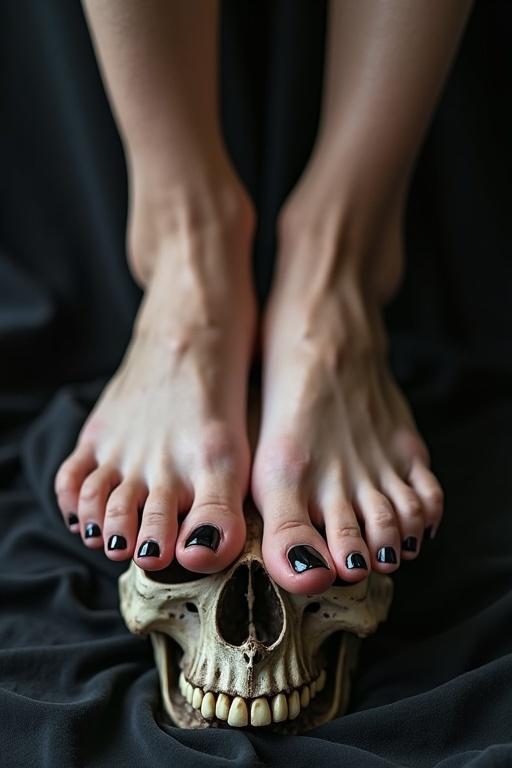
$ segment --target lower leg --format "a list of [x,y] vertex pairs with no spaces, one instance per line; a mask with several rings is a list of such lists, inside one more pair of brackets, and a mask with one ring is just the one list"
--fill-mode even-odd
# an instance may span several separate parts
[[[253,492],[265,521],[264,557],[274,579],[290,590],[303,592],[326,588],[336,574],[352,582],[365,576],[370,568],[387,573],[418,553],[425,527],[438,525],[442,514],[442,491],[428,464],[427,450],[416,431],[412,416],[388,369],[381,306],[397,289],[402,269],[402,215],[412,166],[471,5],[464,0],[445,4],[434,13],[428,0],[406,3],[399,0],[347,0],[331,3],[324,101],[317,143],[305,172],[283,208],[279,222],[279,251],[275,281],[265,321],[264,407],[261,432],[253,474]],[[313,547],[321,557],[312,556],[311,550],[289,549],[297,545]],[[326,542],[317,529],[325,528]]]
[[246,224],[252,213],[250,202],[229,160],[221,135],[219,114],[218,73],[218,48],[219,0],[193,0],[189,2],[169,3],[164,0],[115,0],[106,4],[100,0],[83,0],[104,79],[125,149],[130,191],[128,254],[134,275],[144,286],[148,281],[159,244],[171,234],[206,227],[220,219]]
[[[432,4],[425,0],[405,3],[400,0],[345,0],[330,3],[324,95],[319,130],[313,153],[303,176],[283,208],[280,221],[283,240],[305,232],[316,239],[320,236],[344,247],[339,260],[348,261],[347,239],[353,244],[353,259],[360,260],[362,248],[375,254],[375,269],[366,269],[365,276],[379,295],[379,278],[389,272],[392,259],[382,248],[383,230],[391,240],[399,229],[408,184],[416,156],[457,46],[471,5],[471,0],[455,0],[432,13]],[[402,265],[396,264],[393,272],[399,280]],[[387,285],[390,278],[382,278]]]
[[[222,142],[218,116],[217,53],[218,3],[206,0],[170,4],[164,0],[115,0],[109,3],[87,0],[86,8],[109,94],[126,152],[130,196],[127,246],[132,271],[146,291],[126,357],[82,430],[75,452],[62,465],[55,481],[59,504],[74,533],[80,531],[87,547],[103,547],[111,559],[134,558],[145,569],[166,567],[175,555],[190,570],[209,571],[223,569],[239,552],[246,536],[241,504],[248,484],[249,456],[245,425],[246,378],[251,352],[255,310],[251,284],[250,253],[253,225],[253,208],[231,165]],[[178,515],[185,515],[178,534]]]

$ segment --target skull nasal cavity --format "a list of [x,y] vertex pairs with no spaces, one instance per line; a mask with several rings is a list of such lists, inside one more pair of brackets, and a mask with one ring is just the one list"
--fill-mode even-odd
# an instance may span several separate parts
[[224,587],[219,600],[217,615],[217,623],[220,635],[231,645],[240,646],[250,638],[258,641],[265,646],[271,646],[276,642],[282,630],[284,620],[281,605],[274,587],[263,567],[257,562],[253,562],[249,565],[242,565],[235,571]]
[[266,646],[271,646],[276,642],[280,635],[283,627],[284,619],[281,604],[271,580],[262,566],[257,562],[253,562],[251,566],[252,585],[254,597],[252,609],[252,616],[256,639]]
[[247,597],[249,585],[249,568],[245,565],[241,565],[232,575],[223,588],[218,604],[217,615],[217,623],[220,635],[224,640],[232,645],[238,646],[244,643],[249,633],[249,607]]

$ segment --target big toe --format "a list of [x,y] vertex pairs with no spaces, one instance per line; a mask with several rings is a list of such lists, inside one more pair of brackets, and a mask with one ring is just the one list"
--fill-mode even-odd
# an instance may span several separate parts
[[238,556],[244,547],[246,536],[246,528],[240,489],[229,479],[218,488],[218,482],[200,484],[196,485],[194,502],[190,510],[186,515],[182,524],[176,547],[176,558],[186,569],[200,573],[216,573],[228,567]]
[[330,586],[336,577],[336,570],[326,543],[317,530],[313,527],[306,509],[299,501],[289,497],[285,494],[273,495],[262,500],[261,507],[264,523],[262,552],[267,570],[277,584],[289,592],[300,594],[319,594]]

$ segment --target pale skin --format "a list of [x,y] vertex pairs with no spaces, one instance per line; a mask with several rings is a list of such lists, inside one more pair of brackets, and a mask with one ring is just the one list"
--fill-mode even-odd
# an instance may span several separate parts
[[[414,162],[471,8],[467,0],[431,0],[330,0],[323,108],[317,140],[309,163],[279,216],[276,275],[265,315],[259,319],[251,279],[251,249],[255,220],[253,207],[222,142],[218,109],[218,3],[214,0],[108,0],[86,0],[85,6],[103,76],[125,148],[129,178],[130,202],[127,244],[129,265],[146,292],[124,361],[82,429],[77,445],[56,474],[57,499],[66,523],[91,548],[104,548],[106,556],[117,561],[133,558],[144,570],[162,569],[175,558],[188,570],[209,573],[226,568],[241,551],[246,537],[242,506],[249,489],[264,520],[263,556],[270,574],[286,591],[320,593],[336,579],[357,582],[372,570],[388,574],[419,554],[426,529],[437,530],[443,513],[443,494],[409,408],[388,367],[381,309],[398,289],[403,263],[402,216]],[[254,456],[247,437],[247,379],[258,321],[263,327],[262,418]]]

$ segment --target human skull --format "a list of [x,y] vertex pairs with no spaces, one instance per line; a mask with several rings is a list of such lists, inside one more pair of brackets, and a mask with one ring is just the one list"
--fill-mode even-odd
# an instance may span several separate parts
[[295,595],[286,592],[273,582],[266,570],[261,555],[261,519],[250,509],[246,514],[248,532],[245,550],[225,572],[209,575],[189,573],[176,562],[163,571],[146,572],[133,563],[119,579],[121,611],[129,629],[136,634],[150,634],[153,644],[165,709],[176,725],[186,728],[264,726],[290,733],[307,730],[342,714],[347,707],[351,672],[355,664],[358,640],[374,632],[378,623],[386,619],[392,596],[392,583],[389,577],[373,573],[363,581],[353,585],[337,582],[321,595]]

